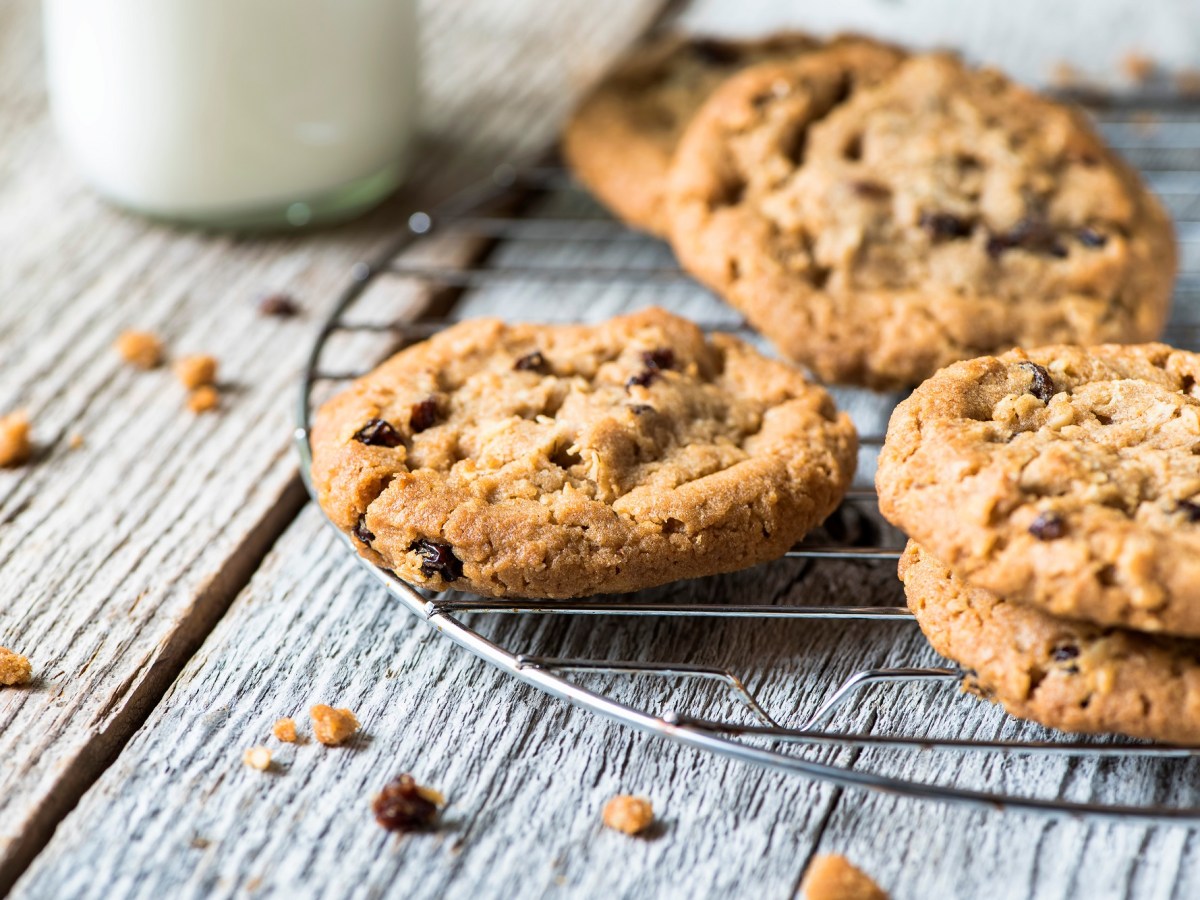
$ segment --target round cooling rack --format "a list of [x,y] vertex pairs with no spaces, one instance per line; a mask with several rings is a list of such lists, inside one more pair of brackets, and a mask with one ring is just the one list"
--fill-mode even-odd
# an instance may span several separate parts
[[[1165,766],[1200,755],[1200,747],[1176,747],[1108,738],[1072,739],[1030,724],[1011,722],[1014,738],[972,738],[973,729],[954,737],[896,734],[864,728],[835,727],[840,713],[869,708],[879,691],[904,685],[948,690],[966,674],[955,668],[916,665],[864,668],[814,687],[821,674],[804,678],[803,691],[820,690],[823,700],[796,725],[785,727],[769,713],[737,674],[739,666],[552,655],[512,650],[467,622],[482,617],[609,617],[739,619],[766,630],[783,619],[820,620],[835,627],[868,621],[897,632],[897,647],[910,646],[914,621],[904,607],[868,605],[781,606],[772,603],[648,602],[638,596],[564,602],[491,600],[453,592],[437,594],[415,587],[360,557],[346,535],[340,534],[349,552],[411,613],[427,622],[437,633],[513,677],[548,694],[628,726],[711,753],[844,786],[878,790],[923,799],[1039,813],[1167,822],[1200,820],[1200,794],[1169,806],[1158,801],[1154,778],[1144,779],[1142,797],[1101,797],[1131,780],[1112,774],[1091,777],[1088,796],[1070,796],[1086,777],[1048,797],[1005,788],[1013,761],[1026,760],[1031,771],[1066,757],[1069,766]],[[351,281],[321,329],[304,371],[296,437],[306,487],[313,498],[309,433],[315,406],[403,345],[427,338],[453,323],[455,312],[468,315],[472,291],[513,283],[525,291],[545,291],[560,314],[567,305],[563,287],[588,283],[612,290],[652,288],[655,292],[693,284],[658,244],[623,227],[584,202],[576,185],[555,165],[518,169],[503,165],[491,177],[430,212],[416,212],[385,253],[354,268]],[[845,499],[843,520],[852,524],[795,547],[787,556],[805,561],[802,578],[829,561],[857,566],[895,563],[902,544],[879,540],[874,528],[852,525],[876,517],[874,489],[858,486]],[[741,702],[742,721],[649,711],[580,683],[603,675],[612,688],[624,679],[651,677],[709,683]],[[889,764],[908,753],[983,759],[968,774],[925,780],[888,773]],[[1173,208],[1200,207],[1200,172],[1158,168],[1146,176]],[[426,312],[421,316],[382,314],[374,298],[376,288],[398,280],[420,291]],[[513,262],[503,249],[521,242],[552,242],[580,249],[569,266]],[[1119,106],[1100,121],[1110,139],[1138,162],[1139,107]],[[1179,227],[1185,250],[1177,309],[1200,311],[1200,259],[1188,269],[1187,241],[1200,227],[1180,216]],[[603,247],[647,245],[647,262],[610,264]],[[1168,336],[1180,345],[1194,344],[1200,322],[1180,321]],[[882,435],[865,434],[860,467],[869,475]],[[1170,113],[1186,135],[1200,134],[1200,111]],[[433,249],[447,245],[471,248],[449,263]],[[735,320],[701,324],[708,330],[746,331]],[[348,341],[352,366],[339,361],[333,345]],[[1175,132],[1164,128],[1168,150],[1181,151]],[[375,341],[369,355],[352,343],[366,335]],[[1200,162],[1200,145],[1182,148],[1184,157]],[[1147,149],[1145,158],[1164,160],[1156,145]],[[837,755],[848,750],[845,762],[811,758]]]

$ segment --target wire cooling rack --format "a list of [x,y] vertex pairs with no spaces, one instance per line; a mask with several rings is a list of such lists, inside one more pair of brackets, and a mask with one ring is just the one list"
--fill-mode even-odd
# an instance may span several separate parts
[[[839,760],[820,750],[983,755],[987,759],[1072,757],[1115,767],[1134,759],[1165,765],[1200,755],[1200,747],[1174,747],[1106,737],[1075,739],[1029,725],[1012,739],[900,734],[836,726],[839,712],[880,702],[877,686],[928,685],[947,691],[966,674],[957,668],[922,665],[865,667],[817,687],[824,697],[801,721],[786,726],[771,715],[733,666],[556,655],[539,646],[512,648],[483,634],[481,616],[740,619],[766,629],[779,620],[817,619],[836,627],[866,620],[910,633],[915,624],[905,607],[866,604],[805,606],[722,602],[652,602],[633,597],[572,601],[494,600],[416,588],[355,555],[359,562],[412,613],[424,619],[440,633],[510,675],[549,694],[643,731],[731,758],[852,787],[876,789],[919,798],[1037,812],[1165,822],[1200,820],[1200,799],[1168,805],[1158,788],[1131,800],[1039,796],[1008,788],[1005,765],[982,767],[984,787],[894,774],[864,765],[857,755]],[[311,416],[321,397],[364,372],[387,353],[446,328],[472,291],[507,282],[546,292],[559,310],[570,303],[568,287],[593,282],[609,288],[664,289],[691,281],[663,252],[654,265],[610,265],[585,250],[617,242],[654,243],[587,206],[585,214],[546,214],[547,200],[581,192],[561,169],[552,165],[519,169],[502,165],[491,177],[431,212],[415,212],[395,241],[377,260],[355,266],[350,284],[320,332],[305,370],[296,439],[309,492]],[[1184,347],[1195,345],[1200,321],[1188,321],[1200,307],[1200,266],[1195,259],[1200,221],[1200,109],[1172,97],[1149,103],[1122,102],[1096,111],[1109,141],[1133,160],[1176,215],[1183,261],[1174,319],[1165,339]],[[843,565],[893,566],[903,539],[880,543],[872,487],[852,488],[840,513],[852,525],[824,532],[825,540],[803,542],[787,554],[812,568],[831,560]],[[678,712],[655,713],[625,700],[611,687],[623,679],[648,677],[708,682],[740,701],[741,717],[700,717]],[[425,316],[373,317],[372,287],[395,279],[424,289]],[[582,247],[584,260],[570,265],[504,264],[496,249],[519,242],[552,242]],[[366,333],[385,338],[361,368],[329,367],[330,345],[343,336]],[[446,237],[474,244],[471,262],[450,264],[418,251]],[[860,470],[869,480],[882,434],[863,434]],[[707,323],[706,328],[747,332],[738,320]],[[605,675],[607,690],[584,685]]]

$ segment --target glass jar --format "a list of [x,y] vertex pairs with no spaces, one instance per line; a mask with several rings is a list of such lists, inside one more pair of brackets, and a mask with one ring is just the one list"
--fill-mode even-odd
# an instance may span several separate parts
[[116,204],[158,219],[217,227],[287,227],[350,217],[379,202],[403,180],[415,126],[417,83],[416,0],[44,0],[44,17],[48,86],[54,120],[68,150],[97,191]]

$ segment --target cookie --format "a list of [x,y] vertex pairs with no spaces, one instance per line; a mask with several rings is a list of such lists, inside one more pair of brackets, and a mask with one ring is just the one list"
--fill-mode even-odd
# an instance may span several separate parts
[[710,92],[732,73],[750,64],[790,58],[820,46],[815,39],[799,33],[787,33],[764,39],[744,41],[667,35],[632,53],[584,99],[565,128],[562,140],[562,156],[579,180],[615,214],[631,226],[665,237],[667,224],[663,194],[671,158],[683,129]]
[[825,380],[888,389],[912,386],[950,362],[1020,346],[1152,340],[1166,321],[1177,262],[1172,226],[1162,207],[1076,111],[1024,89],[993,71],[971,69],[949,55],[929,54],[904,59],[890,49],[859,44],[813,52],[791,63],[757,66],[735,75],[709,97],[681,138],[669,176],[670,239],[684,267],[742,311],[756,328]]
[[1153,344],[1136,346],[1054,347],[956,363],[923,384],[893,412],[879,460],[876,479],[882,514],[969,583],[1009,599],[1035,604],[1057,616],[1200,638],[1200,355]]
[[694,324],[655,308],[594,325],[508,325],[492,319],[466,321],[401,352],[320,409],[313,430],[313,479],[322,507],[367,558],[417,585],[439,590],[453,588],[496,597],[560,598],[635,590],[676,580],[738,569],[780,556],[836,507],[854,472],[857,440],[848,416],[838,413],[829,395],[787,364],[765,358],[742,342],[721,333],[708,338]]
[[1200,744],[1200,641],[1165,637],[1057,618],[1030,606],[1011,601],[965,583],[920,546],[911,540],[899,564],[909,607],[935,650],[970,670],[964,687],[1000,704],[1011,714],[1065,731],[1087,733],[1116,733],[1179,744]]

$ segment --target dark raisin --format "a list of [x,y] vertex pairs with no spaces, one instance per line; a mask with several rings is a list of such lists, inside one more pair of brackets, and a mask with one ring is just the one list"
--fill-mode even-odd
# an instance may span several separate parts
[[1105,234],[1099,232],[1089,227],[1084,227],[1076,230],[1076,236],[1081,243],[1086,246],[1092,248],[1100,248],[1106,245],[1108,238]]
[[627,380],[625,385],[627,389],[633,386],[637,386],[648,387],[653,381],[659,377],[659,370],[647,368],[646,370],[632,376]]
[[259,302],[259,311],[261,315],[285,318],[293,317],[299,314],[300,308],[289,294],[278,292],[274,292],[263,295]]
[[1177,511],[1184,515],[1188,522],[1200,522],[1200,505],[1194,501],[1185,499],[1178,502],[1177,507]]
[[403,441],[401,434],[387,421],[373,417],[353,436],[355,441],[372,446],[380,446],[392,448],[399,446]]
[[514,369],[518,371],[532,371],[542,373],[546,372],[547,368],[547,363],[543,354],[539,351],[534,351],[517,359],[514,364]]
[[734,43],[713,39],[699,39],[691,42],[690,48],[693,55],[703,63],[716,66],[727,66],[738,65],[742,59],[742,54],[738,46]]
[[1039,514],[1029,526],[1028,531],[1036,538],[1043,541],[1058,539],[1066,533],[1066,523],[1057,513],[1047,511]]
[[426,577],[438,577],[447,582],[454,581],[463,576],[463,569],[462,562],[454,555],[450,546],[422,538],[413,542],[409,548],[410,552],[417,552],[422,557],[421,572]]
[[1018,366],[1030,372],[1032,377],[1032,382],[1029,389],[1029,393],[1036,397],[1044,403],[1048,403],[1056,392],[1053,381],[1048,371],[1040,365],[1030,361],[1018,362]]
[[1067,257],[1067,249],[1058,241],[1058,235],[1045,219],[1037,216],[1029,216],[1019,221],[1009,232],[990,236],[986,247],[988,254],[995,258],[1007,250],[1017,248],[1060,258]]
[[415,434],[423,431],[436,424],[438,417],[438,404],[436,398],[428,397],[412,406],[410,414],[410,430]]
[[855,194],[864,198],[876,200],[883,200],[891,197],[891,190],[887,186],[874,181],[864,180],[852,182],[851,187]]
[[939,212],[921,212],[919,219],[919,225],[936,241],[968,237],[971,233],[972,227],[969,222],[951,213]]
[[635,415],[640,416],[650,414],[656,412],[655,408],[649,405],[643,404],[631,404],[629,408]]
[[437,813],[437,805],[422,795],[414,779],[408,774],[402,774],[390,781],[373,800],[372,807],[377,822],[386,829],[403,833],[427,829],[432,825]]
[[1070,644],[1062,644],[1053,648],[1051,652],[1051,656],[1053,660],[1061,662],[1067,661],[1079,657],[1080,651],[1077,646]]
[[674,351],[669,348],[655,348],[657,349],[642,352],[642,360],[647,369],[658,371],[668,370],[674,366],[675,360],[675,356]]
[[371,544],[375,538],[375,534],[367,528],[365,522],[365,514],[359,516],[359,518],[352,532],[355,537],[365,544]]

